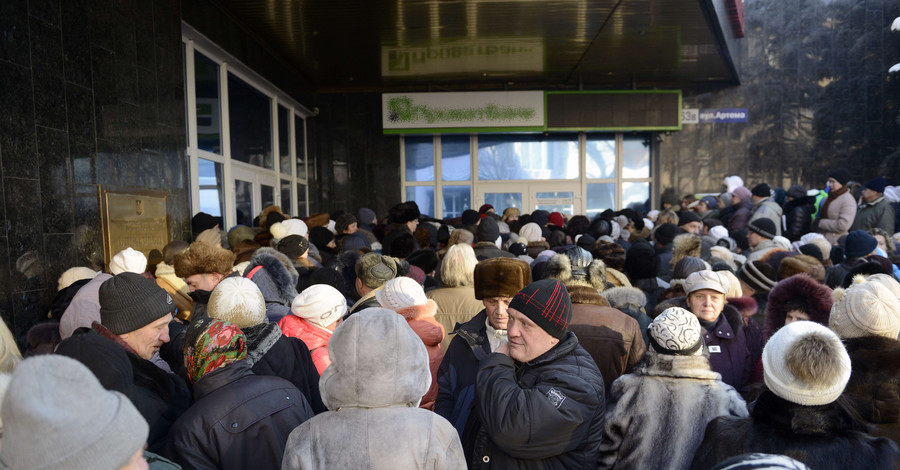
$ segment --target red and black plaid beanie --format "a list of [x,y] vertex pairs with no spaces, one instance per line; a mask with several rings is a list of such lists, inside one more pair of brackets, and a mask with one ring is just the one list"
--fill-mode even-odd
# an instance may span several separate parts
[[509,305],[509,309],[514,309],[525,315],[552,336],[558,339],[564,338],[568,330],[568,325],[572,318],[572,305],[568,292],[562,283],[553,279],[547,279],[534,282],[525,287],[515,295]]

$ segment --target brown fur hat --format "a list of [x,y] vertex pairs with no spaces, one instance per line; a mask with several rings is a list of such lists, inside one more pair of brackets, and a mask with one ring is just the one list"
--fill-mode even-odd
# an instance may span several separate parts
[[797,274],[803,273],[807,274],[818,282],[823,284],[825,277],[825,269],[822,263],[814,257],[800,254],[800,255],[786,257],[782,259],[778,267],[778,279],[782,280]]
[[306,221],[307,226],[310,230],[315,227],[321,226],[324,227],[328,225],[330,220],[330,215],[327,213],[318,213],[310,216]]
[[268,216],[270,212],[275,212],[281,214],[285,219],[290,218],[284,214],[279,206],[272,205],[267,207],[260,213],[259,220],[259,226],[267,229],[267,222]]
[[687,233],[676,236],[673,242],[673,256],[670,263],[673,267],[682,259],[686,257],[695,257],[700,258],[701,254],[702,240],[700,236]]
[[193,242],[189,248],[175,255],[174,262],[175,273],[179,277],[183,278],[197,274],[204,274],[217,273],[223,276],[227,276],[231,273],[236,254],[228,250],[210,245],[202,242]]
[[[577,285],[591,287],[599,292],[604,290],[606,282],[606,266],[601,260],[593,260],[589,252],[579,247],[575,247],[565,252],[553,256],[547,261],[543,272],[544,278],[551,278],[559,280],[567,287]],[[573,271],[573,260],[576,265],[575,273]]]
[[474,283],[475,299],[480,300],[493,297],[512,297],[519,291],[532,282],[532,275],[529,264],[519,259],[501,257],[481,261],[475,266],[474,277]]

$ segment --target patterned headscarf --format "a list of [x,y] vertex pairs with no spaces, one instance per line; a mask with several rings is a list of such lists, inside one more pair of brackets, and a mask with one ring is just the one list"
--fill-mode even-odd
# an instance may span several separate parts
[[194,384],[207,374],[217,369],[246,358],[247,354],[247,346],[245,334],[236,326],[230,322],[205,318],[200,318],[192,323],[188,328],[184,339],[184,360],[188,375]]

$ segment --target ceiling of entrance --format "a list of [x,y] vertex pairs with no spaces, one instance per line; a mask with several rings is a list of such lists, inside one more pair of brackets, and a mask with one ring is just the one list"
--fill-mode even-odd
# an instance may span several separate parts
[[723,35],[732,35],[728,24],[719,26],[712,0],[339,0],[217,0],[221,6],[304,75],[321,92],[337,91],[444,90],[494,88],[584,88],[679,87],[711,83],[734,84],[739,82]]

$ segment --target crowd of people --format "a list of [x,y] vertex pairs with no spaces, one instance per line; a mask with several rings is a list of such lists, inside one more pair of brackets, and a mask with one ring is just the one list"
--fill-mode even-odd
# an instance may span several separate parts
[[841,168],[830,173],[825,189],[747,187],[739,176],[726,177],[721,193],[661,197],[659,210],[607,210],[592,217],[484,206],[447,221],[427,217],[413,201],[395,204],[381,221],[370,208],[294,217],[268,206],[250,225],[222,230],[222,219],[200,212],[192,218],[193,241],[173,241],[146,254],[128,247],[112,256],[106,273],[75,266],[61,275],[50,318],[16,339],[0,321],[0,469],[207,469],[416,468],[577,469],[900,468],[900,217],[900,192],[879,176],[860,186]]

